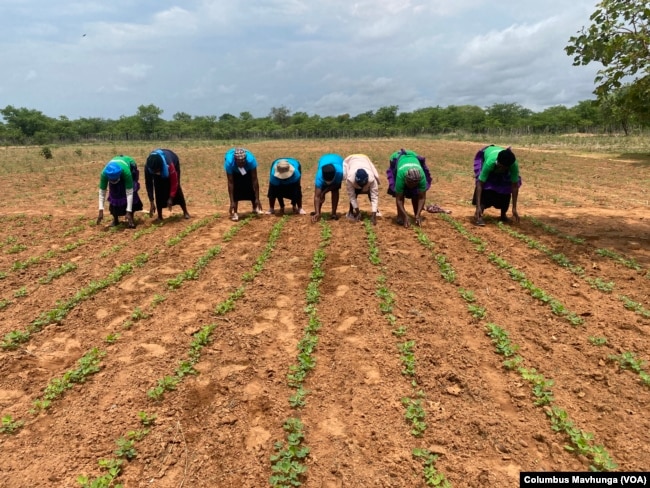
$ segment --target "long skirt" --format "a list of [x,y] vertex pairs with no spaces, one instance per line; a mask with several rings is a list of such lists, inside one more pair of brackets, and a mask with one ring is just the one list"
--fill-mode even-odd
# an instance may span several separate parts
[[[504,213],[509,209],[511,198],[511,193],[500,193],[496,191],[483,188],[481,195],[481,207],[484,209],[492,207],[502,210]],[[475,188],[472,200],[473,205],[477,204],[476,192],[476,188]]]
[[233,173],[234,185],[234,201],[238,202],[241,201],[251,201],[254,205],[255,199],[255,194],[253,186],[252,177],[250,171],[243,175],[237,171]]
[[289,199],[293,207],[302,203],[302,194],[300,181],[296,181],[295,183],[279,185],[273,185],[269,184],[267,195],[268,199],[275,199],[279,200],[280,206],[284,208],[284,198]]
[[[109,205],[109,211],[115,218],[126,215],[127,204],[126,189],[123,180],[122,179],[116,184],[109,184],[109,193],[108,197]],[[130,167],[133,180],[133,198],[132,211],[134,212],[143,210],[143,204],[139,196],[140,183],[139,182],[139,171],[135,165],[131,165]]]
[[[163,178],[158,175],[153,175],[153,182],[155,197],[155,203],[157,208],[160,209],[167,207],[167,205],[170,193],[170,178]],[[180,184],[180,177],[176,194],[172,201],[172,206],[179,205],[183,208],[186,204],[182,188]]]

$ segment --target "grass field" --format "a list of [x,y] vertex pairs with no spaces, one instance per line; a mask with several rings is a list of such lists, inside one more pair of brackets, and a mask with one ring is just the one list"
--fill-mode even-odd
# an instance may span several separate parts
[[[136,230],[96,225],[98,173],[114,154],[129,154],[142,168],[151,144],[51,146],[52,159],[44,159],[38,146],[0,148],[0,417],[0,486],[249,487],[277,486],[336,487],[517,487],[520,471],[646,471],[649,465],[650,347],[650,150],[646,139],[571,136],[500,141],[474,141],[422,139],[259,141],[244,144],[258,157],[263,208],[267,208],[268,167],[276,157],[294,157],[302,161],[304,208],[312,211],[314,171],[321,153],[369,154],[381,173],[380,206],[383,216],[375,226],[345,220],[311,223],[309,216],[252,216],[247,204],[240,204],[240,223],[230,222],[223,155],[231,145],[202,142],[165,143],[181,157],[183,189],[193,218],[185,221],[177,207],[157,226],[147,214],[136,213]],[[472,226],[473,155],[484,143],[511,145],[521,164],[520,224],[501,225],[496,210],[487,210],[487,227]],[[395,224],[395,201],[386,193],[388,156],[403,147],[425,155],[434,178],[427,200],[452,211],[451,215],[427,214],[421,228],[406,229]],[[339,212],[347,210],[347,198],[342,191]],[[361,198],[362,211],[369,211],[368,200]]]

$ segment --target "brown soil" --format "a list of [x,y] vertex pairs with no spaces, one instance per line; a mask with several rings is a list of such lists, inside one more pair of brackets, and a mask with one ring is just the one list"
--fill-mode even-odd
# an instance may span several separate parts
[[[56,160],[41,170],[12,171],[2,176],[0,278],[0,335],[26,330],[31,322],[145,252],[149,260],[117,281],[75,305],[60,323],[47,325],[14,350],[0,350],[0,414],[25,424],[13,434],[0,434],[0,487],[74,487],[79,475],[101,476],[98,460],[115,457],[116,439],[142,428],[138,412],[157,416],[147,435],[135,442],[136,458],[124,463],[118,481],[126,487],[268,487],[275,442],[286,442],[285,419],[301,418],[308,454],[302,482],[305,487],[425,487],[422,461],[411,454],[418,447],[439,455],[434,467],[457,487],[516,487],[520,471],[586,471],[594,459],[568,451],[569,437],[550,428],[549,406],[536,406],[532,386],[517,370],[507,370],[484,326],[492,322],[508,332],[528,370],[534,369],[552,383],[552,405],[565,411],[578,429],[593,434],[591,445],[602,445],[621,471],[645,471],[650,465],[649,421],[650,389],[633,370],[623,368],[609,356],[632,352],[640,360],[649,360],[650,298],[650,226],[648,222],[648,161],[515,148],[524,181],[520,196],[521,223],[510,227],[585,270],[584,278],[555,263],[547,254],[498,228],[492,208],[485,228],[471,226],[472,158],[480,144],[409,140],[367,141],[279,141],[248,145],[260,162],[260,193],[266,194],[268,166],[276,157],[294,156],[303,162],[304,209],[313,209],[313,180],[317,157],[326,152],[369,154],[384,175],[389,154],[403,146],[426,155],[435,179],[427,200],[452,210],[452,217],[487,244],[484,253],[437,214],[427,214],[421,230],[433,244],[432,251],[419,242],[415,231],[395,225],[395,201],[381,189],[380,205],[383,215],[375,228],[381,264],[371,264],[365,226],[345,220],[326,222],[333,234],[326,248],[317,314],[322,324],[313,356],[316,363],[305,379],[306,405],[293,409],[288,400],[295,393],[286,380],[309,320],[305,308],[313,261],[324,228],[304,216],[289,215],[263,268],[250,283],[242,278],[253,269],[280,217],[252,217],[229,241],[223,238],[234,225],[227,217],[227,190],[221,162],[227,146],[174,146],[182,161],[183,185],[192,219],[181,220],[177,207],[160,228],[140,213],[136,231],[95,225],[97,175],[116,148],[92,148],[93,161]],[[93,348],[105,351],[100,371],[60,395],[45,412],[31,412],[48,383],[77,367],[77,360]],[[216,326],[195,367],[199,374],[186,376],[157,402],[146,393],[187,359],[193,334],[212,323]],[[585,322],[577,327],[542,303],[487,258],[489,253],[497,254]],[[422,436],[413,436],[402,398],[421,398],[427,427]],[[196,277],[171,290],[167,281],[192,268],[215,245],[222,250]],[[391,326],[377,294],[381,275],[394,298],[395,326]],[[406,375],[399,345],[414,340],[415,376]],[[471,290],[487,318],[473,318],[460,292]],[[219,315],[214,310],[243,284],[244,292],[232,311]],[[38,281],[67,262],[77,268],[47,284]],[[454,268],[454,282],[443,279],[437,263],[441,256]],[[596,252],[601,248],[638,263],[637,270]],[[586,279],[615,283],[611,294],[592,288]],[[141,166],[149,147],[128,149]],[[625,307],[621,294],[643,308],[636,312]],[[20,271],[13,264],[32,258],[40,258]],[[347,210],[347,198],[342,191],[339,213]],[[594,337],[607,339],[603,346],[591,344]],[[104,340],[112,333],[120,334],[113,344]],[[392,331],[400,326],[406,333],[399,338]],[[137,310],[150,316],[133,320]],[[188,227],[205,219],[203,227]]]

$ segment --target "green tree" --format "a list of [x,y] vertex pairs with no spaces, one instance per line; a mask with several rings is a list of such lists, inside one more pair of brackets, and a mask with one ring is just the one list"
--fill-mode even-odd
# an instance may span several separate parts
[[291,111],[283,105],[279,107],[272,107],[269,116],[274,123],[279,125],[283,127],[287,127],[291,120]]
[[152,104],[146,106],[144,105],[139,106],[137,111],[136,116],[139,121],[143,133],[149,135],[154,133],[161,128],[163,121],[160,117],[164,111]]
[[649,75],[650,59],[650,10],[647,0],[603,0],[597,4],[597,10],[590,16],[591,24],[588,28],[583,27],[576,36],[571,36],[565,50],[569,56],[573,56],[573,66],[586,65],[592,62],[599,62],[604,67],[598,71],[595,81],[597,85],[595,92],[600,98],[621,86],[624,78],[640,75],[642,77]]
[[376,112],[374,116],[376,122],[380,124],[384,127],[387,127],[395,125],[397,121],[397,114],[399,107],[395,105],[380,107]]
[[43,114],[42,112],[25,108],[18,108],[8,105],[4,109],[0,109],[0,113],[6,121],[8,129],[15,129],[27,137],[32,137],[38,132],[44,132],[49,130],[55,122],[55,120]]

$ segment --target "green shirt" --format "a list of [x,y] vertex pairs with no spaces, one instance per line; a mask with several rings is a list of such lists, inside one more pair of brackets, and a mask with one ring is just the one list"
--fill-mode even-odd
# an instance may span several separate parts
[[[121,175],[121,179],[124,183],[126,189],[133,189],[133,180],[130,168],[130,163],[135,161],[131,157],[127,156],[116,156],[108,163],[112,162],[116,163],[120,166],[122,170]],[[99,188],[102,190],[106,190],[108,186],[108,179],[102,170],[100,177]]]
[[[497,164],[496,160],[499,153],[505,149],[505,148],[498,146],[488,146],[484,151],[484,162],[478,179],[482,182],[485,183],[490,175],[495,169]],[[508,169],[510,176],[511,183],[517,183],[519,180],[519,172],[518,163],[516,160]]]
[[421,164],[416,155],[412,151],[408,151],[405,155],[401,156],[396,165],[395,186],[395,194],[403,194],[406,184],[406,175],[409,170],[414,168],[419,170],[421,177],[418,186],[418,192],[422,192],[426,191],[427,182],[426,181],[426,176]]

